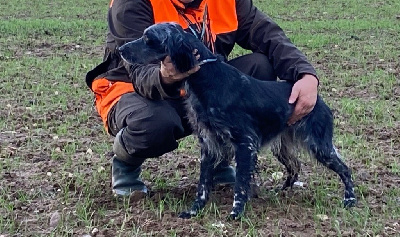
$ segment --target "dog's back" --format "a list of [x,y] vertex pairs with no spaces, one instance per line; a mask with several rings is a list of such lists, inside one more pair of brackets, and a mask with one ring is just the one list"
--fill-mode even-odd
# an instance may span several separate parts
[[197,113],[196,117],[205,120],[206,124],[209,124],[211,130],[215,130],[214,123],[208,123],[206,121],[214,120],[218,121],[218,127],[223,126],[232,133],[253,133],[260,134],[260,143],[264,144],[268,142],[286,129],[291,130],[302,130],[298,135],[303,134],[305,139],[312,131],[312,127],[308,126],[303,126],[306,120],[313,120],[307,124],[319,125],[323,121],[322,127],[332,122],[332,115],[329,108],[319,96],[314,110],[300,122],[289,128],[287,122],[294,109],[294,105],[288,103],[292,88],[293,83],[282,81],[261,81],[244,74],[235,68],[223,62],[218,62],[204,66],[204,72],[208,75],[204,75],[201,69],[198,73],[188,80],[189,90],[193,91],[196,98],[194,103],[198,108],[203,107],[203,109],[197,109]]

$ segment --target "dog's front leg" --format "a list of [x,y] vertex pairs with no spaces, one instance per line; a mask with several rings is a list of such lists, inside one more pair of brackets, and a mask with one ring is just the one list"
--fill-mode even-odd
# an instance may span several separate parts
[[200,178],[197,190],[197,195],[195,200],[192,205],[191,210],[183,212],[178,216],[181,218],[188,219],[192,217],[197,215],[199,211],[203,209],[209,199],[209,194],[212,188],[213,183],[213,171],[216,160],[215,156],[209,151],[208,146],[204,143],[202,138],[200,142],[201,150],[201,159],[200,174]]
[[236,219],[243,213],[246,202],[250,199],[251,185],[250,186],[253,173],[256,167],[257,157],[257,148],[254,143],[248,142],[250,143],[242,143],[238,145],[237,144],[235,157],[237,165],[236,168],[236,181],[234,191],[234,198],[233,207],[228,219]]

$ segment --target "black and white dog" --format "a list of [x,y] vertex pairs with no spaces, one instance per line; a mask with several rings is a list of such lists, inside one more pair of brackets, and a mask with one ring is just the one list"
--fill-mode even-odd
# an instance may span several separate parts
[[[291,187],[297,179],[300,168],[300,162],[296,156],[296,152],[300,147],[325,166],[337,173],[345,184],[344,201],[344,207],[354,206],[356,202],[350,170],[341,159],[332,142],[333,132],[333,117],[330,110],[319,96],[313,111],[292,126],[287,126],[287,121],[293,110],[294,106],[288,103],[289,98],[293,84],[288,82],[279,82],[261,81],[248,76],[222,61],[204,46],[202,42],[191,34],[184,31],[179,25],[172,23],[163,23],[154,25],[146,29],[142,37],[134,41],[127,43],[119,48],[120,53],[123,59],[130,63],[139,63],[144,64],[164,59],[169,54],[175,67],[181,72],[186,72],[200,63],[201,67],[197,72],[187,77],[185,84],[187,93],[187,109],[189,118],[194,131],[199,138],[201,149],[201,165],[197,196],[190,210],[179,215],[183,218],[189,218],[197,214],[207,203],[213,184],[213,167],[224,159],[236,159],[236,182],[234,188],[234,198],[233,207],[229,217],[235,219],[243,212],[245,204],[249,199],[250,183],[257,166],[257,153],[262,145],[271,145],[273,153],[277,158],[287,169],[288,175],[282,188]],[[193,53],[196,48],[201,59],[197,59]]]

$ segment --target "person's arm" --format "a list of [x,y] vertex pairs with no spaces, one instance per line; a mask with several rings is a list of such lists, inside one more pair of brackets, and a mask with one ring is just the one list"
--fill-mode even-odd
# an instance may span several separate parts
[[294,111],[288,121],[289,126],[293,124],[312,111],[316,102],[319,82],[315,69],[308,61],[305,56],[288,38],[280,27],[271,19],[266,15],[257,9],[253,4],[251,0],[236,0],[236,6],[238,17],[238,22],[237,43],[244,48],[265,54],[273,66],[276,73],[280,79],[295,82],[288,103],[295,104]]
[[246,49],[265,54],[268,58],[274,69],[277,75],[280,79],[294,82],[302,78],[303,74],[310,74],[316,76],[316,72],[314,68],[307,60],[305,56],[288,38],[280,27],[269,17],[254,6],[251,0],[236,0],[236,6],[238,18],[238,28],[236,42],[237,40],[238,45]]
[[[154,22],[153,11],[149,0],[116,0],[110,10],[108,18],[110,35],[115,39],[116,47],[120,47],[125,43],[141,37],[145,29],[155,23]],[[146,65],[136,64],[130,64],[121,60],[120,65],[124,66],[130,78],[137,93],[145,97],[152,99],[157,99],[175,97],[179,97],[179,92],[180,82],[167,84],[163,83],[161,79],[160,67],[160,63]]]

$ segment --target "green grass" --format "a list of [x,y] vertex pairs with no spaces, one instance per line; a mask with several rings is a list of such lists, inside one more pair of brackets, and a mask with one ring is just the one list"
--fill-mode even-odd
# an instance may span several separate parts
[[[306,158],[300,179],[307,186],[278,194],[271,191],[283,181],[273,181],[272,173],[285,171],[266,149],[260,155],[260,174],[256,181],[261,183],[259,197],[248,202],[244,218],[235,222],[227,222],[225,218],[230,211],[232,200],[232,190],[219,188],[213,193],[209,204],[199,216],[187,221],[178,219],[177,214],[188,207],[195,194],[199,164],[199,151],[195,137],[189,136],[181,141],[177,150],[158,159],[151,159],[144,164],[142,176],[155,195],[136,202],[114,198],[110,190],[110,154],[112,139],[105,132],[93,106],[93,98],[84,81],[86,72],[101,62],[107,27],[106,20],[108,1],[35,0],[31,1],[13,0],[2,3],[0,34],[0,170],[0,236],[81,236],[97,230],[99,235],[108,236],[381,236],[400,236],[400,152],[399,148],[400,112],[400,67],[399,63],[400,39],[400,1],[351,0],[315,1],[258,0],[254,3],[273,18],[316,67],[320,78],[320,93],[333,110],[335,118],[335,143],[346,162],[352,167],[359,205],[351,211],[341,208],[343,187],[338,177]],[[60,218],[55,227],[49,225],[50,217],[57,212]],[[236,48],[232,55],[241,55],[247,51]]]

